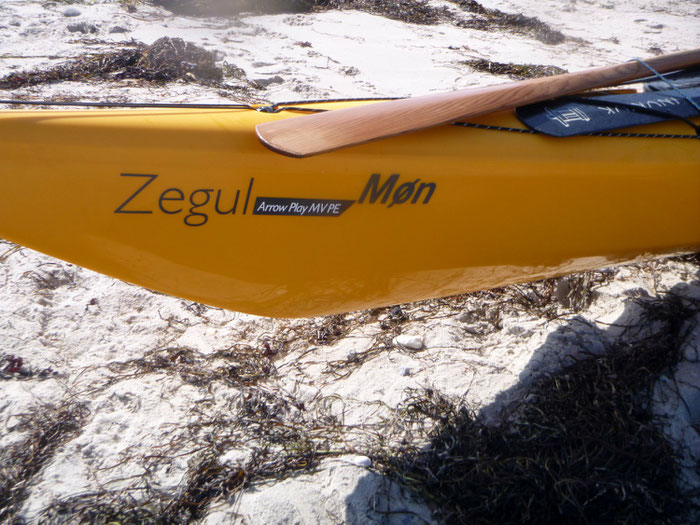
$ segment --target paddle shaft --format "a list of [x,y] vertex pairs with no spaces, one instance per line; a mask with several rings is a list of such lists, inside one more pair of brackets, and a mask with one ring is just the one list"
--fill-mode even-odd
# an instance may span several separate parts
[[262,143],[275,152],[294,157],[306,157],[376,140],[440,125],[497,111],[508,109],[586,90],[614,85],[648,76],[650,71],[646,64],[661,73],[689,67],[700,63],[700,49],[648,58],[644,64],[636,61],[578,72],[483,87],[471,88],[450,92],[384,102],[260,124],[255,129]]

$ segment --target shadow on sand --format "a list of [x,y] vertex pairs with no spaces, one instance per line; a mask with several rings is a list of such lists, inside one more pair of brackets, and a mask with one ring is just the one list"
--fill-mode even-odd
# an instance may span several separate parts
[[[668,293],[654,297],[645,296],[627,301],[624,313],[611,325],[597,325],[577,316],[549,335],[521,374],[517,385],[501,393],[493,403],[477,412],[431,390],[417,392],[400,407],[407,415],[402,432],[410,431],[411,424],[428,419],[434,424],[429,443],[423,447],[406,446],[402,451],[383,449],[374,454],[373,463],[388,480],[408,489],[431,507],[438,522],[454,523],[687,523],[691,513],[699,510],[681,481],[687,469],[698,471],[698,449],[689,453],[663,437],[653,399],[658,396],[659,379],[676,386],[676,404],[688,430],[696,436],[700,419],[700,382],[677,382],[679,365],[695,367],[686,377],[700,378],[698,359],[700,336],[697,329],[700,307],[700,272],[692,283],[677,285]],[[426,523],[421,515],[388,507],[388,499],[377,494],[374,510],[386,516],[386,523]],[[367,487],[360,486],[348,499],[347,523],[358,523],[357,502],[354,495],[367,494]],[[366,482],[376,485],[376,479],[368,477]]]

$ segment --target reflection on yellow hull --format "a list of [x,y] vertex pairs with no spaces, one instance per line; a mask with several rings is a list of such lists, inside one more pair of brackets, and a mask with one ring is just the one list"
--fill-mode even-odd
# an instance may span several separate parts
[[[264,120],[293,117],[294,113],[269,114],[246,110],[179,110],[0,111],[0,236],[54,256],[162,292],[213,305],[261,315],[292,317],[342,312],[498,286],[627,261],[637,257],[700,250],[700,142],[689,139],[606,137],[551,138],[536,135],[447,126],[306,159],[286,158],[266,150],[255,137],[254,126]],[[669,123],[649,126],[643,131],[658,133],[686,133],[686,128]],[[518,125],[508,113],[477,119],[483,124]]]

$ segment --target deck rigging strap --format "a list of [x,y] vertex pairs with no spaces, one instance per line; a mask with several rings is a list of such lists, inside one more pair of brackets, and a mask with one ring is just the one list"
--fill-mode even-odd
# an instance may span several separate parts
[[[692,121],[666,112],[621,103],[609,102],[609,106],[617,106],[641,113],[651,114],[669,120],[677,119],[681,120],[693,128],[696,135],[648,133],[602,132],[585,133],[586,136],[649,138],[700,138],[700,126],[695,125]],[[396,97],[386,98],[349,98],[341,99],[282,102],[258,108],[258,111],[277,113],[283,111],[324,112],[329,110],[318,108],[299,107],[300,104],[330,103],[338,102],[373,101],[396,100],[403,97]],[[545,134],[533,129],[486,125],[464,122],[454,122],[453,125],[480,129],[511,132],[537,134]],[[571,97],[572,102],[581,99],[588,103],[598,103],[591,99],[586,99],[582,97]]]
[[0,99],[0,104],[16,105],[56,106],[77,107],[128,108],[157,108],[180,109],[247,109],[267,113],[277,113],[283,111],[320,112],[326,111],[325,109],[304,107],[298,105],[305,104],[347,102],[360,102],[393,100],[397,97],[391,97],[381,98],[374,97],[370,98],[352,98],[317,100],[299,101],[275,103],[268,105],[260,105],[240,103],[235,104],[217,103],[142,103],[120,102],[109,102],[99,101],[95,102],[79,101],[57,101],[10,99]]
[[284,111],[295,111],[313,113],[320,113],[328,111],[327,109],[317,108],[313,108],[301,106],[303,104],[312,104],[335,103],[384,101],[397,100],[406,97],[363,97],[361,98],[348,98],[307,100],[297,101],[281,102],[273,103],[268,106],[263,106],[256,108],[259,111],[269,113],[278,113]]
[[[670,113],[617,102],[607,102],[602,105],[615,106],[637,112],[657,116],[666,120],[680,120],[687,124],[695,131],[696,135],[649,133],[633,133],[606,131],[586,133],[585,136],[648,138],[680,138],[685,139],[690,138],[695,139],[700,138],[700,126],[687,119]],[[390,97],[376,98],[355,98],[297,101],[275,103],[269,106],[259,107],[258,111],[277,113],[282,111],[319,112],[324,112],[329,110],[318,108],[299,107],[300,104],[332,103],[395,100],[406,97]],[[454,122],[453,125],[480,129],[511,132],[537,134],[545,134],[533,129],[486,125],[464,122]],[[569,98],[573,101],[583,101],[590,104],[602,102],[574,96],[570,97],[561,97],[561,99]],[[684,98],[688,97],[683,93]]]
[[[0,104],[19,105],[86,107],[122,108],[209,109],[245,109],[268,113],[278,113],[284,111],[294,111],[312,113],[329,111],[321,108],[313,108],[301,106],[301,104],[361,102],[395,100],[406,97],[370,97],[368,98],[349,98],[280,102],[267,105],[237,104],[202,104],[180,103],[147,103],[107,102],[63,101],[51,101],[8,99],[0,99]],[[588,136],[651,138],[700,138],[700,127],[689,121],[682,119],[694,128],[696,135],[635,133],[613,132],[598,132],[584,134]],[[465,122],[456,122],[452,124],[456,126],[488,130],[535,134],[544,134],[534,129],[487,125]],[[632,110],[643,111],[643,108],[636,107]],[[698,107],[692,100],[693,107]]]
[[641,59],[633,59],[648,69],[658,78],[667,84],[674,91],[682,97],[686,99],[698,112],[700,115],[700,106],[688,96],[681,91],[672,80],[665,75],[657,71],[648,63]]
[[56,106],[79,107],[128,108],[168,108],[175,109],[179,108],[190,109],[255,109],[255,106],[248,104],[207,104],[185,103],[139,103],[117,102],[96,102],[74,101],[45,101],[13,99],[0,99],[0,104],[17,105]]

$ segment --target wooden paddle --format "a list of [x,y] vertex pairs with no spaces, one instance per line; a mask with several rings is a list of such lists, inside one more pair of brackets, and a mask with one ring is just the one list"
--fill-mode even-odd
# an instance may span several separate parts
[[[265,146],[276,152],[293,157],[306,157],[376,140],[440,125],[501,110],[508,109],[586,90],[613,85],[649,76],[650,70],[637,60],[621,64],[572,73],[502,84],[371,104],[260,124],[256,128],[257,135]],[[662,73],[700,64],[700,49],[648,58],[645,63]]]

